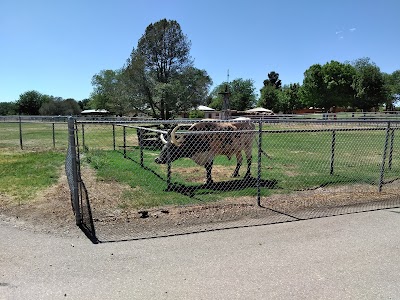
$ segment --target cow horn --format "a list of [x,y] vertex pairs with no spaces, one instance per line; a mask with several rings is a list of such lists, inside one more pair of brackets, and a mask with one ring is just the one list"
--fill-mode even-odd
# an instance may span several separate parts
[[161,140],[163,144],[167,144],[168,143],[166,139],[165,138],[163,133],[161,133],[160,136],[160,140]]
[[176,131],[181,127],[186,126],[184,125],[178,125],[172,130],[171,135],[171,143],[175,145],[176,146],[180,146],[182,144],[183,138],[177,139],[176,136]]

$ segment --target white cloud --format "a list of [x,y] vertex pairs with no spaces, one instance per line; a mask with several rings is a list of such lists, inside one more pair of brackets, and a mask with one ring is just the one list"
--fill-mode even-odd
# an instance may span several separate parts
[[356,31],[356,28],[350,28],[349,31],[352,32]]

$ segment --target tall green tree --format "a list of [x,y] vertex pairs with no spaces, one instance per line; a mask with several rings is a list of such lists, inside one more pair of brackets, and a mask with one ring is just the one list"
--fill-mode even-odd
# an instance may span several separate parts
[[274,72],[276,71],[271,71],[271,72],[267,74],[268,78],[269,79],[264,80],[263,84],[264,84],[260,91],[260,98],[257,104],[259,106],[261,106],[265,108],[271,109],[274,111],[278,111],[280,110],[279,105],[279,101],[281,86],[282,84],[280,79],[279,78],[279,73]]
[[385,84],[385,88],[387,92],[387,96],[386,107],[387,110],[394,110],[395,105],[396,103],[397,105],[400,100],[400,70],[396,70],[391,74],[383,73],[383,76]]
[[354,96],[353,79],[356,73],[355,69],[350,64],[337,62],[332,60],[332,61],[323,65],[317,64],[312,65],[304,74],[303,84],[301,90],[301,98],[305,106],[323,108],[328,111],[332,106],[345,107],[352,104]]
[[260,91],[260,97],[257,103],[258,106],[273,110],[275,112],[281,111],[280,110],[280,102],[279,100],[281,91],[272,85],[265,85]]
[[324,83],[324,77],[322,67],[320,64],[314,64],[307,69],[304,73],[304,77],[302,86],[300,91],[300,95],[301,101],[306,107],[320,107],[321,103],[322,103],[323,99],[327,93],[326,91],[326,87]]
[[271,72],[267,74],[268,78],[269,79],[264,80],[263,84],[265,85],[263,86],[272,86],[276,88],[276,89],[280,89],[282,85],[282,83],[280,79],[279,78],[279,73],[274,72],[276,71],[271,71]]
[[237,78],[231,82],[224,82],[214,88],[210,94],[210,98],[207,104],[211,107],[218,110],[222,110],[223,97],[221,93],[227,88],[230,94],[229,101],[230,99],[230,109],[234,110],[243,111],[250,108],[254,106],[256,102],[256,96],[255,92],[254,81],[250,79]]
[[250,79],[245,80],[240,78],[232,81],[231,84],[231,109],[242,111],[252,108],[256,102],[256,96],[254,84],[254,81]]
[[37,91],[33,90],[24,93],[19,96],[19,100],[17,102],[18,107],[18,111],[20,114],[29,115],[40,115],[39,110],[43,103],[46,98],[44,98],[42,94]]
[[170,118],[171,112],[175,107],[176,99],[171,91],[171,85],[173,80],[184,72],[188,67],[193,67],[193,62],[190,56],[190,48],[191,44],[187,37],[182,31],[179,23],[173,20],[163,19],[153,24],[150,24],[146,29],[144,35],[139,39],[137,48],[133,50],[129,62],[128,68],[131,69],[131,74],[135,73],[139,75],[136,79],[143,85],[138,96],[144,97],[154,115],[158,115],[161,119],[166,119]]
[[205,99],[207,98],[210,86],[212,83],[212,81],[205,70],[201,70],[191,66],[189,67],[185,67],[182,72],[173,77],[173,78],[168,85],[168,91],[165,92],[170,96],[171,99],[175,99],[175,102],[170,104],[170,106],[174,111],[178,112],[187,112],[201,104],[205,104]]
[[341,107],[345,107],[349,106],[352,102],[354,98],[354,90],[352,86],[353,80],[356,73],[355,69],[348,63],[341,63],[337,61],[332,61],[322,66],[322,72],[324,77],[323,81],[326,88],[326,94],[321,104],[320,105],[321,107],[330,108],[334,106]]
[[356,74],[353,81],[353,87],[355,91],[355,95],[354,99],[353,106],[365,110],[369,110],[373,108],[378,108],[380,104],[385,103],[387,98],[387,91],[385,85],[384,77],[379,68],[368,58],[362,58],[352,62],[352,64],[356,70]]
[[87,98],[79,101],[78,100],[78,104],[80,107],[81,111],[84,110],[89,109],[90,107],[90,99]]
[[294,109],[295,110],[298,109],[303,108],[303,105],[300,100],[300,96],[299,93],[300,89],[300,85],[297,83],[292,83],[288,85],[284,85],[282,88],[282,92],[278,94],[279,110],[280,111],[286,114],[292,113]]
[[91,99],[92,99],[91,103],[94,107],[92,108],[99,109],[104,109],[111,110],[113,105],[112,102],[116,96],[116,92],[118,83],[118,72],[113,70],[107,69],[109,70],[102,70],[97,74],[92,77],[92,85],[94,89],[91,95]]

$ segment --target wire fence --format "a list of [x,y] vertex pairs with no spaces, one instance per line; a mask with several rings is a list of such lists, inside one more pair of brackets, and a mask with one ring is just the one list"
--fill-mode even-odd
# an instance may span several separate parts
[[400,159],[398,155],[400,141],[397,136],[400,124],[397,120],[303,120],[295,119],[247,120],[239,119],[228,122],[216,121],[152,121],[92,122],[74,121],[76,156],[79,174],[77,181],[83,183],[77,203],[84,207],[76,220],[91,230],[96,240],[109,241],[144,238],[237,227],[276,223],[399,206]]
[[17,149],[24,150],[46,150],[50,149],[65,150],[68,144],[68,140],[67,136],[68,132],[67,125],[67,117],[46,117],[22,116],[4,117],[0,117],[0,149],[11,150]]

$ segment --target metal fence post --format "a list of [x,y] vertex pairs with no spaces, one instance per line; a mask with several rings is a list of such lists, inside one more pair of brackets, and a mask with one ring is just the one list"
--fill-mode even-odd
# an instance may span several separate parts
[[167,148],[167,190],[170,190],[171,186],[171,168],[170,153],[171,137],[171,133],[172,132],[168,131],[167,147],[166,150]]
[[384,149],[382,156],[381,170],[380,174],[379,187],[379,192],[383,191],[382,190],[383,182],[384,178],[385,166],[386,155],[387,153],[388,143],[390,131],[390,122],[387,123],[385,142]]
[[333,175],[334,171],[334,163],[335,153],[336,135],[336,131],[334,130],[332,130],[332,136],[331,149],[331,153],[330,170],[330,175]]
[[22,125],[21,116],[19,116],[19,137],[20,145],[20,149],[23,150],[23,146],[22,133]]
[[53,148],[55,148],[55,127],[54,118],[53,116],[52,129],[52,136],[53,144]]
[[82,124],[82,146],[85,152],[86,147],[85,144],[85,135],[84,124]]
[[113,139],[113,149],[115,152],[116,148],[116,143],[115,128],[115,124],[112,124]]
[[123,153],[125,159],[126,157],[126,128],[124,125],[123,130]]
[[257,182],[257,202],[258,206],[261,206],[261,189],[260,185],[261,181],[261,164],[262,146],[262,121],[259,121],[259,129],[258,148],[258,163]]
[[143,167],[144,167],[144,162],[143,164],[144,159],[143,146],[143,130],[141,129],[137,129],[138,140],[140,153],[140,166]]
[[70,157],[71,170],[72,182],[72,192],[71,190],[72,201],[74,209],[76,221],[76,224],[79,225],[82,223],[82,217],[79,202],[78,176],[77,159],[76,145],[75,134],[75,120],[71,117],[69,117],[68,120],[69,145]]
[[391,129],[391,138],[390,142],[389,159],[388,166],[389,170],[392,170],[392,165],[393,149],[394,141],[395,129]]

